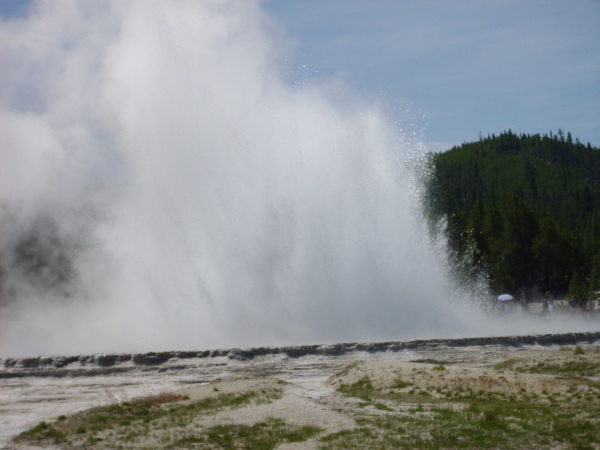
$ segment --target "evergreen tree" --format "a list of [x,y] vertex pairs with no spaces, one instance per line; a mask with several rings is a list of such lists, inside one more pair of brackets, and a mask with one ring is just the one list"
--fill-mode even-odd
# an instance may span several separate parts
[[565,295],[575,272],[580,283],[587,284],[590,289],[600,289],[600,150],[590,144],[584,145],[570,134],[559,130],[556,135],[518,135],[509,130],[499,135],[480,136],[478,141],[457,146],[446,152],[433,155],[433,174],[427,197],[431,220],[446,218],[449,243],[455,262],[460,262],[464,278],[470,278],[478,272],[486,272],[494,288],[514,290],[537,287],[542,290],[551,289]]

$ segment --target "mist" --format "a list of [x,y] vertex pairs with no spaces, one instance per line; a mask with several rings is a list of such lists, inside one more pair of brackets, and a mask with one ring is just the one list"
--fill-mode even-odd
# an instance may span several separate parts
[[418,204],[426,176],[407,163],[422,151],[422,144],[403,138],[403,125],[392,120],[378,103],[334,87],[337,82],[299,81],[285,61],[292,44],[276,21],[256,2],[130,2],[66,1],[34,3],[27,17],[0,22],[1,55],[0,110],[2,162],[0,166],[0,354],[13,355],[148,351],[243,346],[297,344],[489,334],[495,328],[448,279],[442,243],[430,240]]

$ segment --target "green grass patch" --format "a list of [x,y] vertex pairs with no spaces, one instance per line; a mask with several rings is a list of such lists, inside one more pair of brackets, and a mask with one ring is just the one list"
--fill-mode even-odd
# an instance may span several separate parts
[[[342,394],[370,401],[376,409],[389,412],[383,415],[370,409],[355,410],[353,414],[357,424],[357,428],[323,436],[319,443],[326,449],[348,448],[352,449],[375,448],[381,449],[446,448],[504,448],[508,449],[527,448],[593,448],[600,439],[600,408],[594,395],[580,396],[572,400],[558,400],[557,395],[548,395],[551,404],[544,398],[511,394],[501,394],[486,390],[443,387],[444,401],[427,396],[427,391],[415,391],[411,394],[389,392],[384,389],[377,389],[367,377],[355,383],[338,387]],[[378,399],[386,399],[386,404],[378,403]],[[583,385],[588,389],[590,383]]]
[[29,430],[26,431],[17,436],[16,441],[29,441],[33,443],[48,442],[56,444],[61,443],[66,441],[66,433],[58,430],[44,421],[43,421]]
[[503,361],[494,365],[494,369],[497,370],[515,370],[515,367],[523,362],[523,360],[518,358],[511,358]]
[[282,443],[302,442],[315,436],[324,430],[310,426],[291,426],[281,419],[271,419],[251,425],[217,425],[195,435],[186,437],[173,443],[175,448],[179,448],[183,446],[194,446],[202,448],[250,448],[258,450],[268,450],[273,449]]
[[593,358],[586,358],[587,354],[581,347],[577,347],[573,352],[574,358],[558,362],[550,361],[533,363],[529,363],[522,359],[515,358],[506,360],[495,365],[493,369],[500,370],[510,370],[521,373],[545,374],[578,377],[582,377],[597,376],[600,371],[600,362]]
[[388,414],[384,416],[363,414],[357,418],[358,428],[324,436],[320,441],[325,449],[349,448],[353,449],[366,448],[392,449],[433,448],[503,448],[508,449],[549,447],[592,448],[600,437],[597,425],[597,415],[595,420],[582,419],[572,415],[566,416],[557,414],[555,408],[549,408],[539,405],[496,403],[489,402],[471,406],[463,411],[450,408],[435,407],[427,410],[417,408],[410,414]]
[[[386,390],[376,389],[369,378],[366,377],[352,384],[343,384],[338,387],[339,392],[348,397],[355,397],[366,402],[365,406],[379,400],[406,401],[421,401],[425,400],[434,402],[438,400],[430,397],[430,393],[426,391],[422,391],[412,390],[408,392],[395,392],[394,390],[399,385],[395,381],[391,390]],[[404,383],[403,387],[412,385],[410,383]]]
[[143,442],[150,430],[180,430],[181,434],[198,416],[212,414],[225,409],[232,409],[270,402],[281,397],[282,391],[278,388],[243,393],[239,395],[223,394],[197,401],[189,401],[177,394],[163,394],[143,398],[124,403],[93,408],[70,416],[62,416],[55,422],[51,424],[43,422],[16,437],[15,441],[43,446],[47,444],[64,444],[74,447],[83,447],[97,444],[104,441],[108,438],[116,443],[124,442],[128,445],[136,445]]
[[366,377],[354,383],[349,385],[343,384],[337,390],[348,397],[356,397],[362,400],[367,401],[371,401],[371,397],[376,393],[369,378]]
[[381,403],[376,403],[375,406],[376,409],[383,411],[387,411],[391,412],[394,410],[392,409],[386,405]]
[[394,380],[393,387],[397,389],[401,389],[405,387],[411,386],[413,383],[400,379],[402,378],[398,378]]

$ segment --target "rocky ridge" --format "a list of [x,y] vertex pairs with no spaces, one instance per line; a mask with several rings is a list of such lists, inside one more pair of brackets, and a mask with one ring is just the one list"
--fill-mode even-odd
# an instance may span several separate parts
[[600,341],[600,332],[578,333],[466,338],[446,339],[436,339],[370,343],[344,343],[324,345],[311,345],[222,349],[195,351],[173,351],[138,353],[80,355],[76,356],[44,356],[24,358],[10,358],[0,359],[0,378],[36,376],[46,376],[57,377],[79,375],[93,376],[146,368],[153,369],[169,361],[197,358],[206,358],[225,357],[231,360],[251,360],[257,357],[281,355],[292,359],[310,355],[339,356],[354,352],[376,353],[431,349],[443,346],[448,347],[490,346],[517,347],[528,345],[548,346],[553,345],[573,345]]

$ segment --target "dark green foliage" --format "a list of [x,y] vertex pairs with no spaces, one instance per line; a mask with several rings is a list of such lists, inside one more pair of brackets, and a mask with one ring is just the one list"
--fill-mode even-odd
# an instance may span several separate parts
[[493,289],[513,291],[536,289],[543,291],[551,290],[560,295],[574,289],[573,295],[585,296],[590,290],[600,288],[600,150],[590,145],[585,146],[561,130],[556,136],[516,135],[509,131],[500,135],[483,138],[477,142],[466,143],[447,152],[433,156],[433,174],[428,193],[428,204],[432,220],[446,218],[446,229],[450,250],[462,269],[460,274],[465,280],[482,273],[490,279]]

